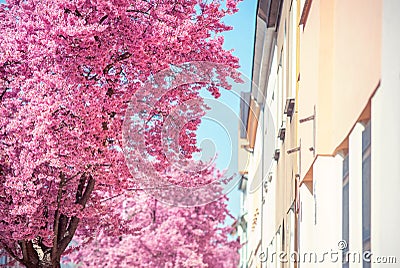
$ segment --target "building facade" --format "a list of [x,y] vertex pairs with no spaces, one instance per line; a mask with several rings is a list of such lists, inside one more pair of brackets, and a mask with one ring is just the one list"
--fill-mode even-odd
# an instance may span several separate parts
[[[246,169],[240,171],[247,183],[243,193],[242,211],[247,224],[241,238],[245,242],[246,254],[242,254],[241,267],[398,267],[400,260],[399,233],[400,214],[396,208],[400,200],[400,145],[400,107],[397,103],[400,98],[400,42],[399,27],[400,1],[392,0],[258,0],[252,76],[253,86],[251,93],[241,105],[242,122],[247,122],[244,135],[240,129],[239,159],[247,159]],[[273,141],[269,138],[271,133],[275,134]],[[271,141],[274,149],[271,153]]]

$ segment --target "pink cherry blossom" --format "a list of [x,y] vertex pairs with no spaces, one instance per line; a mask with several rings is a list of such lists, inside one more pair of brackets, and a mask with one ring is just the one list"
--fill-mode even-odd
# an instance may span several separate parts
[[[122,153],[122,128],[125,112],[132,95],[142,90],[142,84],[149,76],[171,65],[192,61],[206,61],[224,64],[234,68],[238,68],[238,59],[222,48],[223,38],[216,34],[232,29],[221,21],[223,17],[236,11],[236,1],[230,1],[225,9],[219,1],[185,0],[162,0],[140,1],[114,0],[10,0],[0,7],[0,247],[16,260],[27,267],[60,267],[61,256],[72,251],[71,240],[81,241],[81,245],[73,260],[104,267],[95,261],[96,251],[91,255],[81,252],[94,247],[95,243],[103,243],[116,267],[141,262],[150,267],[187,267],[191,266],[230,267],[235,258],[237,244],[227,242],[227,230],[218,227],[228,213],[223,200],[200,208],[185,209],[156,206],[157,222],[153,222],[149,207],[156,201],[139,193],[126,197],[126,202],[110,202],[117,196],[123,196],[131,189],[139,187],[143,172],[130,173]],[[204,105],[199,97],[200,84],[169,91],[151,114],[162,113],[168,115],[176,105],[195,98],[198,104],[197,119],[187,123],[179,133],[179,145],[184,156],[188,159],[197,151],[195,131],[200,123]],[[144,137],[134,137],[145,140],[148,150],[158,161],[160,173],[171,168],[165,158],[160,140],[164,120],[155,120],[154,124],[149,124]],[[190,179],[168,178],[177,183],[192,186],[212,180],[213,168]],[[153,170],[155,165],[138,155],[137,164],[141,170]],[[137,210],[132,217],[121,218],[127,207]],[[132,250],[131,243],[138,252],[135,256],[127,256]],[[220,96],[217,88],[209,87],[214,96]],[[230,260],[224,260],[223,256],[232,256]],[[162,244],[169,240],[176,242],[169,244]],[[153,254],[166,257],[152,258]]]

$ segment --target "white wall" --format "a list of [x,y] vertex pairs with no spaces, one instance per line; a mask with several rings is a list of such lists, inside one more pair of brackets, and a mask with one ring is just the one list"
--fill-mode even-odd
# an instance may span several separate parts
[[[316,196],[316,232],[315,239],[318,246],[315,250],[320,256],[319,260],[322,260],[322,254],[326,252],[330,253],[330,250],[338,250],[338,242],[341,240],[342,234],[342,166],[343,158],[338,155],[335,157],[323,156],[319,156],[316,161],[313,168],[313,179],[315,184],[314,192]],[[332,262],[329,256],[324,256],[324,262],[316,264],[316,267],[340,267],[342,266],[340,262]],[[310,267],[305,265],[302,267]]]
[[399,103],[400,97],[400,56],[399,52],[400,44],[399,30],[400,24],[400,1],[396,0],[383,0],[383,7],[382,65],[382,76],[381,85],[372,99],[371,118],[371,170],[372,174],[371,183],[371,250],[374,256],[397,256],[397,264],[390,265],[386,264],[374,264],[373,267],[399,267],[400,259],[400,249],[399,245],[400,237],[399,225],[400,221],[400,142],[400,107]]
[[[314,235],[315,235],[314,214],[314,206],[315,208],[313,196],[308,189],[305,184],[302,184],[299,190],[300,202],[300,214],[299,218],[300,224],[299,233],[300,237],[299,250],[300,255],[301,253],[313,251],[316,245]],[[313,268],[312,264],[304,264],[300,263],[299,267],[308,267]]]
[[[318,267],[341,267],[341,261],[332,261],[331,255],[324,255],[324,253],[338,252],[338,243],[341,239],[342,233],[342,211],[342,163],[343,159],[339,155],[335,157],[319,156],[314,164],[313,169],[314,195],[311,194],[304,184],[300,188],[301,211],[300,218],[300,242],[299,249],[300,263],[299,267],[311,268]],[[317,254],[312,256],[310,262],[310,254]],[[315,263],[315,256],[318,257]]]

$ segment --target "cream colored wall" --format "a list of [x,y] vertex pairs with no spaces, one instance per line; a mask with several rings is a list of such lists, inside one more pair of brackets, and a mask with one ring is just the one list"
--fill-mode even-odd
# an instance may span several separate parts
[[278,50],[277,52],[278,64],[280,59],[283,47],[284,39],[284,32],[285,20],[286,20],[288,16],[288,12],[290,7],[290,1],[284,0],[283,3],[283,5],[281,11],[281,15],[280,19],[279,24],[277,35],[277,42]]
[[[261,172],[262,164],[261,166],[262,148],[262,122],[259,122],[257,129],[257,134],[256,141],[253,154],[249,154],[248,177],[247,199],[248,211],[248,223],[247,227],[248,231],[248,246],[247,244],[249,254],[248,259],[249,263],[253,264],[249,267],[256,267],[259,263],[259,258],[258,256],[260,252],[257,252],[257,247],[261,237],[261,193],[262,189],[261,184]],[[260,117],[262,119],[262,113]],[[249,191],[252,189],[253,191]]]
[[[248,241],[249,263],[252,260],[253,265],[250,267],[255,267],[259,262],[259,252],[257,251],[257,247],[261,238],[260,212],[261,206],[261,187],[255,193],[249,194],[248,198],[249,212],[248,233]],[[253,230],[253,224],[254,220],[256,222]],[[258,211],[258,214],[255,212]]]
[[299,136],[302,142],[301,167],[302,171],[301,177],[305,177],[317,155],[331,155],[350,133],[375,90],[380,80],[380,63],[381,21],[381,0],[357,0],[353,1],[341,0],[314,0],[305,26],[300,35],[300,71],[299,94],[299,119],[305,118],[313,114],[314,104],[316,108],[315,155],[309,149],[313,144],[313,121],[305,122],[299,126]]
[[[372,232],[371,242],[373,255],[400,256],[400,252],[396,244],[400,239],[398,229],[399,217],[397,206],[400,201],[398,193],[400,172],[399,114],[400,84],[400,75],[399,38],[392,33],[398,31],[400,8],[399,2],[395,0],[313,0],[307,22],[300,35],[300,76],[298,98],[298,113],[293,118],[292,125],[287,118],[286,139],[284,143],[277,141],[277,145],[282,151],[274,173],[274,182],[270,185],[264,208],[266,227],[263,237],[267,244],[274,238],[270,249],[280,250],[280,235],[276,235],[276,231],[284,219],[294,197],[293,176],[296,172],[296,153],[289,155],[285,152],[298,145],[301,138],[301,178],[310,170],[315,184],[316,204],[313,197],[304,184],[300,187],[301,212],[300,231],[300,251],[336,250],[342,234],[341,224],[342,190],[342,160],[340,156],[326,156],[334,153],[336,148],[348,137],[350,157],[350,251],[354,252],[361,251],[360,239],[361,235],[361,138],[362,126],[356,122],[371,97],[372,137],[371,151],[372,163]],[[279,129],[281,121],[286,118],[282,113],[286,96],[290,96],[293,81],[290,75],[290,59],[291,43],[283,38],[284,22],[289,12],[289,1],[284,1],[278,36],[276,54],[285,53],[279,74],[269,81],[268,88],[273,88],[277,101],[273,101],[268,97]],[[316,155],[308,149],[313,146],[313,120],[299,125],[297,136],[295,124],[298,120],[312,115],[316,105]],[[250,196],[249,207],[251,216],[248,225],[251,233],[252,217],[256,208],[261,204],[260,191]],[[381,64],[382,1],[389,19],[384,21],[384,46],[383,63]],[[249,252],[257,246],[259,239],[258,229],[248,236],[251,241]],[[322,267],[341,267],[341,263],[326,262]],[[249,170],[253,170],[248,177],[255,177],[258,169],[253,165]],[[321,264],[303,264],[302,267],[321,267]],[[373,95],[382,76],[381,87]],[[256,152],[252,163],[259,157]],[[315,211],[317,216],[317,225],[314,221]],[[358,263],[350,267],[361,267]],[[272,93],[268,90],[267,97]]]
[[[238,172],[243,172],[241,173],[248,171],[249,163],[249,153],[242,148],[244,146],[248,145],[248,141],[249,140],[245,139],[238,138]],[[240,130],[239,128],[238,137],[240,137]]]
[[[318,89],[318,79],[320,70],[318,61],[319,57],[318,53],[320,45],[319,33],[320,31],[320,0],[313,0],[307,22],[303,30],[300,31],[300,75],[298,97],[298,118],[301,119],[306,118],[313,115],[314,111],[314,107],[317,103]],[[299,139],[301,139],[301,180],[310,168],[310,167],[314,159],[313,153],[308,149],[313,146],[313,121],[309,121],[298,125]]]
[[[301,164],[302,172],[301,176],[304,177],[309,169],[317,154],[329,154],[332,147],[332,117],[333,111],[332,98],[333,86],[332,82],[333,78],[333,52],[334,4],[334,0],[326,0],[322,1],[316,0],[312,4],[308,18],[300,38],[300,71],[299,94],[299,119],[303,119],[313,115],[315,106],[316,113],[315,122],[311,121],[302,123],[299,127],[299,136],[302,141],[302,145]],[[316,129],[314,134],[314,123]],[[311,147],[314,151],[310,150]]]
[[[271,182],[268,182],[268,190],[265,196],[265,201],[263,209],[263,248],[266,248],[274,238],[276,231],[275,215],[276,207],[276,187],[277,177],[273,172],[271,175],[272,177]],[[275,170],[276,165],[272,166],[272,170]]]
[[333,132],[332,119],[332,115],[338,107],[334,107],[332,103],[333,87],[332,83],[333,79],[333,45],[335,41],[333,38],[334,16],[334,0],[320,0],[320,31],[319,35],[320,41],[318,64],[319,71],[318,82],[318,98],[316,108],[316,141],[315,150],[316,154],[328,154],[331,152],[332,144],[332,135],[335,130]]
[[[277,164],[274,160],[271,167],[264,165],[264,179],[268,184],[268,190],[264,195],[265,201],[263,207],[263,228],[262,241],[263,243],[262,248],[265,253],[270,252],[268,253],[276,252],[273,243],[277,229],[275,220],[276,218],[276,185],[278,180],[277,175]],[[270,125],[269,118],[264,118],[264,123],[266,128],[271,127],[275,127],[274,131],[278,134],[278,127],[276,123],[277,115],[277,92],[278,88],[277,79],[277,50],[275,47],[272,59],[271,72],[268,81],[266,99],[266,104],[269,106],[274,123],[274,126]],[[265,160],[268,162],[270,155],[265,147]],[[268,264],[268,267],[271,267],[270,259],[263,262],[263,268]],[[274,139],[273,143],[276,147],[279,146],[278,139]],[[264,146],[268,147],[268,141],[264,140]],[[271,180],[269,183],[268,177],[271,176]]]
[[[280,23],[277,35],[277,65],[281,59],[281,66],[278,70],[278,75],[277,79],[278,85],[278,93],[275,97],[278,103],[278,107],[276,122],[278,131],[282,124],[282,121],[286,122],[286,137],[284,142],[278,141],[278,147],[280,150],[280,157],[277,166],[276,202],[276,210],[275,221],[277,228],[282,222],[282,220],[286,218],[286,214],[294,199],[294,176],[298,173],[297,166],[297,152],[288,156],[287,151],[298,146],[296,135],[297,112],[293,115],[292,120],[283,113],[284,111],[287,98],[292,97],[295,90],[295,83],[293,83],[295,73],[291,67],[296,62],[296,58],[293,52],[297,44],[290,39],[293,25],[291,22],[291,5],[292,1],[284,1],[281,14]],[[292,2],[297,5],[295,1]]]
[[381,74],[381,54],[382,0],[336,0],[334,8],[334,50],[333,73],[333,91],[332,100],[334,109],[333,118],[332,143],[333,147],[329,148],[328,152],[332,152],[346,137],[357,120],[376,88],[380,80]]
[[[300,187],[299,191],[301,205],[299,221],[299,231],[300,235],[299,246],[300,252],[312,252],[315,247],[314,243],[317,241],[314,238],[315,234],[314,215],[314,208],[315,208],[313,196],[310,193],[304,184]],[[310,266],[306,266],[312,268],[312,264],[308,264]],[[302,265],[300,263],[300,268]]]

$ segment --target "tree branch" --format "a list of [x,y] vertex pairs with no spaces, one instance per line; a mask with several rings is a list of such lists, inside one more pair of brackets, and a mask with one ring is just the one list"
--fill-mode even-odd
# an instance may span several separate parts
[[57,243],[59,243],[64,236],[66,232],[69,218],[63,214],[60,215],[59,226],[58,235],[58,239]]
[[71,177],[65,180],[65,183],[67,183],[79,175],[81,172],[78,172],[78,173]]
[[9,248],[7,244],[0,240],[0,244],[5,251],[11,256],[19,262],[22,263],[23,259],[19,258],[11,249],[12,248]]
[[38,266],[39,262],[39,257],[37,251],[34,249],[32,241],[30,241],[30,240],[26,242],[26,247],[28,255],[29,261],[29,263],[34,264],[32,265]]
[[21,241],[19,242],[18,242],[20,246],[22,251],[23,259],[22,259],[24,264],[27,263],[29,263],[29,259],[26,246],[26,242],[25,241]]
[[95,181],[91,175],[89,175],[89,178],[85,191],[82,196],[78,201],[77,199],[77,204],[79,204],[83,206],[83,208],[85,207],[88,200],[93,190],[95,185]]
[[143,14],[149,16],[151,15],[147,12],[139,10],[126,10],[126,12],[131,13],[138,13]]
[[6,87],[0,95],[0,102],[1,102],[7,90],[7,89]]
[[51,255],[52,259],[51,261],[53,262],[58,254],[57,255],[58,244],[59,236],[58,238],[59,233],[59,229],[60,211],[62,195],[62,190],[64,186],[65,178],[65,177],[63,173],[60,173],[60,180],[58,192],[57,197],[57,209],[55,213],[54,226],[53,225],[54,233],[54,237],[53,242],[52,253]]
[[[80,219],[76,216],[72,216],[67,229],[66,233],[58,245],[58,257],[62,256],[61,255],[65,250],[72,239],[77,229]],[[82,205],[83,209],[86,205],[93,190],[95,185],[95,180],[90,174],[89,177],[85,190],[82,195],[77,193],[76,205],[77,204],[78,204]],[[81,189],[81,184],[78,185],[78,191],[82,190]],[[85,177],[85,182],[86,180],[86,175]]]
[[81,198],[83,193],[85,182],[86,184],[86,174],[84,174],[86,173],[82,174],[79,181],[77,190],[76,195],[76,202],[75,200],[76,204]]

